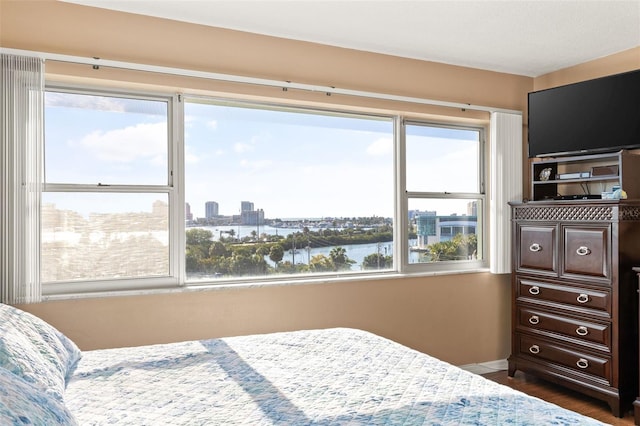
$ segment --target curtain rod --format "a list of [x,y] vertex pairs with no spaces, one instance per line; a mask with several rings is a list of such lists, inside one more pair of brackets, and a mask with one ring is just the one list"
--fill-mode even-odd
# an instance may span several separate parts
[[28,56],[34,56],[46,60],[88,65],[95,67],[104,67],[157,73],[231,82],[282,88],[284,90],[293,89],[330,94],[337,94],[350,96],[404,102],[436,106],[487,112],[499,112],[511,114],[522,115],[522,111],[462,103],[442,101],[422,98],[339,88],[330,86],[321,86],[291,82],[241,76],[202,71],[110,60],[93,57],[93,58],[25,50],[6,48],[0,47],[0,53]]

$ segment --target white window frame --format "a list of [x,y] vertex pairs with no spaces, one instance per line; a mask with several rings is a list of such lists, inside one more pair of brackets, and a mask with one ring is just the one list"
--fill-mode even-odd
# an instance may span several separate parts
[[[331,115],[376,120],[389,120],[393,127],[394,136],[398,127],[397,123],[400,117],[396,115],[379,113],[365,112],[356,109],[340,108],[324,108],[301,105],[292,105],[275,102],[261,102],[211,96],[182,94],[180,98],[182,110],[184,114],[184,104],[186,99],[192,102],[209,103],[216,105],[227,105],[240,108],[257,108],[271,111],[294,112],[323,115]],[[392,268],[381,270],[325,272],[310,274],[303,273],[278,276],[244,276],[210,280],[187,280],[186,271],[183,267],[184,278],[181,284],[188,287],[235,285],[249,281],[251,283],[266,283],[296,282],[316,280],[320,279],[324,281],[331,280],[339,281],[346,278],[367,278],[373,276],[379,277],[399,273],[400,269],[394,256],[394,263]],[[396,229],[394,216],[393,250],[395,254],[398,249],[398,234]],[[180,193],[184,194],[184,185],[185,165],[181,163],[180,172],[182,189]],[[394,150],[392,159],[394,170],[397,166],[397,158]],[[186,242],[186,235],[182,233],[183,243],[181,251],[185,252]],[[181,149],[184,150],[184,139],[181,144]],[[394,184],[394,194],[398,189]],[[183,262],[186,262],[183,255]]]
[[[183,156],[182,144],[177,143],[181,128],[182,119],[179,114],[181,109],[178,95],[139,91],[115,90],[99,87],[75,85],[45,84],[45,92],[54,92],[84,95],[109,96],[132,99],[160,101],[167,103],[167,183],[163,185],[115,185],[51,183],[45,181],[42,193],[53,192],[119,193],[160,193],[167,194],[168,202],[168,226],[169,272],[167,276],[114,279],[107,279],[42,282],[42,296],[103,292],[159,289],[179,286],[181,282],[181,272],[184,268],[184,258],[181,254],[184,246],[184,237],[179,236],[182,230],[180,224],[184,224],[184,211],[175,206],[184,205],[182,192],[178,183],[182,181],[178,174],[182,167],[177,167]],[[45,160],[46,158],[46,133],[45,135]]]
[[[485,164],[486,136],[486,127],[456,124],[452,123],[406,119],[400,121],[398,140],[397,154],[399,159],[397,176],[399,195],[399,203],[398,230],[401,234],[398,240],[402,242],[399,248],[400,258],[400,271],[409,274],[416,274],[432,272],[462,272],[480,270],[488,268],[489,263],[488,254],[488,242],[486,189],[486,168]],[[407,125],[413,125],[475,131],[479,131],[478,168],[479,193],[450,192],[444,192],[408,191],[406,184],[406,129]],[[476,234],[478,238],[478,250],[481,254],[480,259],[475,260],[451,261],[442,261],[426,263],[409,263],[409,216],[409,199],[436,199],[479,200]]]
[[[485,141],[486,127],[479,125],[461,125],[457,123],[442,121],[423,121],[406,118],[400,115],[372,114],[392,118],[394,128],[394,222],[394,264],[391,270],[334,275],[305,275],[279,278],[241,277],[244,283],[280,283],[287,281],[294,283],[317,280],[330,281],[389,277],[400,274],[450,273],[469,272],[488,269],[488,208],[485,191],[486,182]],[[183,95],[88,86],[60,84],[47,84],[44,91],[50,91],[141,99],[162,100],[168,103],[168,185],[114,185],[110,186],[44,183],[43,192],[155,192],[168,194],[169,210],[169,276],[162,277],[43,283],[43,296],[49,296],[94,293],[121,293],[131,291],[150,291],[170,288],[233,285],[238,283],[237,279],[221,281],[187,282],[185,267],[185,213],[184,178],[185,174],[184,153],[184,106]],[[479,164],[479,177],[481,188],[479,193],[459,193],[451,194],[420,192],[407,192],[405,172],[406,161],[405,128],[406,124],[414,124],[480,131]],[[444,198],[481,200],[478,209],[478,223],[481,228],[478,238],[478,246],[482,253],[481,260],[471,261],[440,262],[409,264],[408,229],[408,201],[413,198]],[[261,104],[266,107],[308,110],[314,110],[314,107],[278,104],[274,102]],[[347,114],[364,115],[357,108],[345,107],[335,111]],[[188,98],[206,98],[220,103],[220,97],[190,96]],[[227,97],[226,101],[236,104],[245,102],[237,99]]]

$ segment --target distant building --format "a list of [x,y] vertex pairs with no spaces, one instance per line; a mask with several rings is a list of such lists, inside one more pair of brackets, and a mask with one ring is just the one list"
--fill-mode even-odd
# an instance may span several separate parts
[[241,201],[241,213],[243,213],[249,211],[254,211],[254,204],[253,202],[245,201]]
[[456,215],[441,216],[437,216],[431,212],[427,214],[421,214],[416,217],[417,229],[417,246],[422,249],[431,244],[450,240],[456,235],[461,234],[465,235],[470,234],[475,234],[477,225],[477,216],[464,215],[460,216]]
[[242,225],[264,225],[264,213],[263,209],[259,209],[252,211],[242,211],[241,216],[241,221]]
[[185,220],[190,222],[193,221],[193,215],[191,211],[191,208],[189,203],[185,203]]
[[209,201],[205,203],[205,218],[208,219],[212,219],[218,216],[219,216],[219,205],[217,202],[213,201]]
[[467,204],[467,215],[470,216],[477,216],[477,204],[479,204],[475,201],[472,201]]
[[159,217],[166,218],[168,217],[168,205],[165,201],[157,200],[153,202],[152,207],[152,214]]
[[436,215],[436,211],[429,211],[413,210],[409,210],[408,213],[408,217],[410,221],[411,221],[415,220],[418,216],[425,215],[430,215],[434,216]]

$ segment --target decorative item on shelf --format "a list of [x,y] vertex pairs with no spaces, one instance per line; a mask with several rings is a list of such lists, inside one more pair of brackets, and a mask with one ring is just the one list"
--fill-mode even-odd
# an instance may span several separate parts
[[551,175],[552,169],[553,168],[545,168],[541,170],[539,176],[540,181],[548,181]]
[[568,173],[556,174],[556,179],[559,180],[578,179],[591,177],[591,173],[589,172],[575,172],[573,173]]
[[591,171],[591,175],[594,176],[614,176],[618,175],[619,169],[618,165],[610,165],[606,166],[596,166],[592,167]]
[[602,195],[602,199],[618,200],[619,199],[627,199],[627,193],[618,185],[614,185],[611,191],[606,192],[602,192],[601,197]]
[[613,199],[613,192],[609,191],[605,191],[601,193],[601,197],[603,200],[612,199]]
[[622,188],[618,186],[614,186],[614,188],[612,196],[613,199],[627,199],[627,194]]

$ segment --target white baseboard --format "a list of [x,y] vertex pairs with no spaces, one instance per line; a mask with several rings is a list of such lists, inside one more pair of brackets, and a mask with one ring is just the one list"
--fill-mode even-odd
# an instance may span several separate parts
[[468,371],[472,372],[476,374],[484,374],[498,371],[507,370],[508,366],[506,358],[501,360],[497,360],[480,363],[463,365],[459,366],[461,368]]

